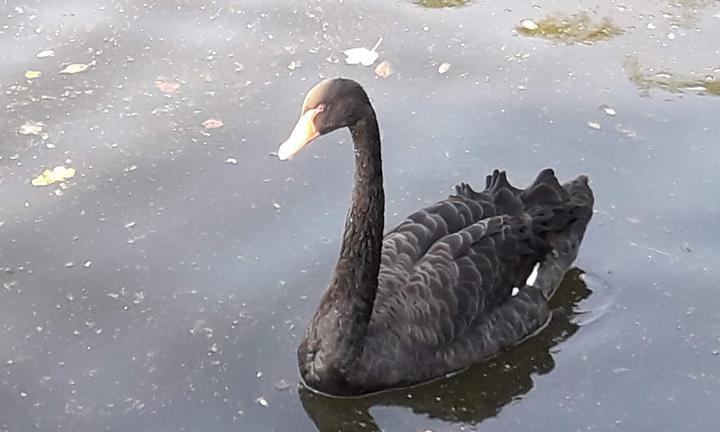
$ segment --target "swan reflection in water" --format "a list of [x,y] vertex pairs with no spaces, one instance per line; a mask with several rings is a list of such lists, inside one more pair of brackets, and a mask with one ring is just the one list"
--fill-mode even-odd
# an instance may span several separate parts
[[533,387],[533,374],[545,375],[554,369],[553,350],[561,343],[577,332],[580,326],[575,319],[581,312],[577,310],[578,303],[592,295],[582,276],[584,271],[574,268],[569,271],[550,302],[553,312],[551,320],[543,330],[518,345],[503,352],[495,358],[474,366],[458,375],[411,388],[393,390],[360,398],[333,398],[320,395],[300,386],[299,396],[305,411],[320,431],[381,431],[369,411],[374,406],[388,406],[409,407],[414,413],[449,422],[476,424],[499,413],[503,407],[527,394]]

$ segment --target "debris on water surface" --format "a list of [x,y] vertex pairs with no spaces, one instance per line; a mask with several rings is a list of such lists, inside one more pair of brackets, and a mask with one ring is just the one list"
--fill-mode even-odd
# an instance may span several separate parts
[[604,104],[599,107],[606,115],[611,116],[615,116],[616,114],[616,110],[613,108],[609,106]]
[[87,268],[91,267],[92,263],[92,261],[91,260],[87,260],[83,263],[83,267],[86,268]]
[[638,247],[649,251],[657,253],[664,256],[671,256],[671,254],[669,253],[656,248],[644,245],[643,245],[633,242],[628,243],[632,246]]
[[416,4],[417,4],[423,7],[432,8],[442,8],[459,7],[467,5],[469,0],[416,0]]
[[539,26],[534,20],[530,19],[525,19],[521,21],[520,22],[520,26],[524,29],[532,31],[536,30],[540,27]]
[[176,82],[170,81],[163,79],[157,79],[154,83],[156,87],[162,92],[168,94],[173,94],[180,88],[180,84]]
[[140,304],[145,301],[145,296],[143,291],[139,291],[139,292],[134,293],[134,298],[132,302],[135,304]]
[[40,59],[41,58],[53,57],[55,54],[54,50],[50,49],[45,49],[40,51],[35,55],[35,57]]
[[590,44],[617,36],[624,32],[608,18],[604,18],[598,23],[593,23],[586,12],[569,15],[557,15],[545,17],[539,20],[527,19],[522,20],[515,29],[520,34],[530,37],[537,37],[552,40],[560,40],[568,44],[577,43]]
[[25,123],[18,128],[18,133],[22,135],[40,135],[42,132],[45,125],[41,122],[37,122],[30,120]]
[[276,390],[282,391],[290,389],[293,386],[285,380],[281,379],[278,381],[273,385]]
[[90,65],[86,64],[78,63],[73,63],[75,64],[70,64],[68,65],[58,73],[62,74],[74,74],[82,72],[88,69]]
[[625,63],[625,70],[632,82],[641,90],[648,90],[655,88],[674,93],[694,92],[720,96],[720,81],[710,74],[702,78],[689,75],[682,75],[664,71],[649,73],[642,71],[640,66],[639,61],[636,57],[631,57]]
[[387,78],[394,73],[393,72],[391,65],[388,61],[383,61],[376,66],[374,71],[376,75],[382,78]]
[[39,77],[43,73],[40,71],[33,70],[29,70],[25,72],[24,77],[27,79],[35,79]]
[[381,37],[370,51],[364,47],[350,48],[342,52],[346,55],[345,63],[351,65],[360,64],[364,66],[370,66],[375,63],[379,56],[379,55],[376,51],[384,39]]
[[269,405],[268,401],[262,396],[258,396],[260,397],[256,398],[256,402],[263,407],[268,407]]
[[238,164],[238,160],[236,158],[232,157],[228,157],[225,159],[225,163],[228,164],[236,165]]
[[218,118],[214,117],[212,117],[205,120],[202,124],[202,126],[207,129],[215,129],[224,126],[224,124],[222,120]]
[[601,125],[599,123],[591,121],[588,121],[587,124],[588,127],[595,130],[599,130],[601,129]]
[[52,169],[46,169],[38,176],[31,181],[32,186],[45,186],[53,184],[57,182],[62,182],[75,176],[76,172],[75,168],[60,165]]
[[451,65],[448,63],[443,63],[439,65],[438,70],[437,70],[439,74],[443,74],[447,73],[450,68]]

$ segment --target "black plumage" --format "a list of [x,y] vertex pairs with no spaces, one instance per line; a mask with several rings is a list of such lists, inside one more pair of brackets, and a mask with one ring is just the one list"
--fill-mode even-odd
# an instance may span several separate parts
[[[494,355],[537,331],[550,318],[547,301],[574,260],[592,213],[593,197],[585,175],[561,186],[551,169],[543,170],[526,190],[511,187],[504,172],[496,171],[486,179],[486,188],[478,193],[465,183],[457,186],[455,195],[414,213],[383,237],[384,201],[380,139],[375,114],[362,87],[349,79],[325,80],[311,90],[305,100],[301,120],[278,152],[281,160],[291,156],[316,137],[342,127],[351,129],[355,151],[355,182],[339,258],[335,271],[297,353],[302,380],[312,389],[332,395],[349,396],[416,384],[453,373]],[[537,277],[531,287],[524,284],[537,263]]]

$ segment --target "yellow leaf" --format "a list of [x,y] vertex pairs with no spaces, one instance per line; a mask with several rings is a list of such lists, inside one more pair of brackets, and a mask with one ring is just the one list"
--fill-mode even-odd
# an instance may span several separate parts
[[41,75],[41,71],[27,70],[24,75],[26,79],[33,79],[37,78]]
[[77,63],[79,64],[71,64],[67,66],[62,70],[58,73],[65,74],[73,74],[77,73],[82,72],[88,69],[89,65],[85,64],[81,64]]
[[71,178],[75,176],[76,172],[75,168],[71,167],[67,168],[61,165],[51,169],[53,170],[46,169],[37,177],[31,180],[31,184],[34,186],[45,186],[50,185],[57,182],[61,182]]

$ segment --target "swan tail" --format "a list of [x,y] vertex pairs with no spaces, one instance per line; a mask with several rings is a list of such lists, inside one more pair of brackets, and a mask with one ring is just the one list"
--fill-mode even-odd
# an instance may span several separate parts
[[550,169],[542,172],[533,184],[521,194],[527,212],[533,220],[533,231],[549,243],[552,250],[540,264],[533,286],[539,288],[548,300],[559,285],[565,273],[570,267],[577,256],[580,245],[591,217],[594,203],[593,193],[589,186],[587,176],[583,175],[561,186]]

